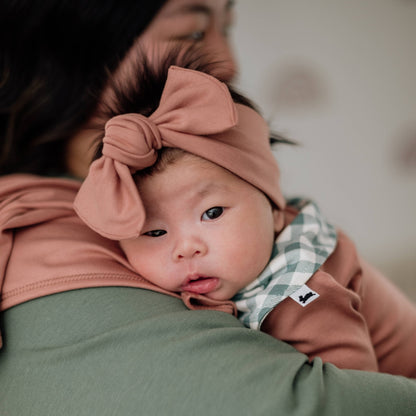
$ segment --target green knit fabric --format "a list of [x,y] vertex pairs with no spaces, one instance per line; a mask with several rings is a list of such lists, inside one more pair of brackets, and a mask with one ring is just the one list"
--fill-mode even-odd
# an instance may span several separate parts
[[319,358],[309,365],[306,357],[287,345],[263,333],[244,328],[238,320],[226,313],[211,311],[188,311],[179,300],[146,290],[116,287],[77,290],[40,298],[9,309],[1,315],[5,346],[0,352],[0,416],[60,416],[201,415],[283,415],[287,416],[382,415],[416,415],[416,382],[398,377],[354,371],[341,371],[330,365],[323,365]]

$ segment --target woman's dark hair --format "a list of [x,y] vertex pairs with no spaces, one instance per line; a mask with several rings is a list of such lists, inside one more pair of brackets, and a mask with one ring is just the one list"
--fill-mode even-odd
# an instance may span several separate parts
[[9,0],[0,2],[0,174],[23,172],[42,174],[65,174],[65,154],[67,141],[90,117],[97,105],[97,100],[107,80],[109,73],[113,72],[135,40],[150,22],[165,0]]

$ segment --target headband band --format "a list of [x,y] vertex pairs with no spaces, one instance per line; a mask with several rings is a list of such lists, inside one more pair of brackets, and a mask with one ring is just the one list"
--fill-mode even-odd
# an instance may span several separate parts
[[279,170],[270,148],[268,127],[265,121],[257,112],[246,106],[234,103],[226,85],[210,75],[197,71],[171,66],[158,108],[148,117],[138,114],[123,114],[112,118],[106,123],[102,156],[91,164],[89,172],[75,199],[74,208],[82,220],[94,230],[105,237],[116,240],[133,238],[139,235],[145,219],[145,211],[132,174],[155,163],[158,156],[158,150],[164,147],[179,148],[208,160],[230,171],[264,192],[278,208],[284,209],[285,201],[279,187]]

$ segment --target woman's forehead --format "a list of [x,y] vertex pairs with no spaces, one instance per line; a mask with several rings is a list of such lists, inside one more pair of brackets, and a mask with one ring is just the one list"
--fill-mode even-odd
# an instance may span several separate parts
[[167,16],[181,14],[200,13],[204,13],[210,15],[217,13],[222,13],[226,14],[232,7],[235,1],[229,0],[168,0],[162,8],[160,13],[165,17]]

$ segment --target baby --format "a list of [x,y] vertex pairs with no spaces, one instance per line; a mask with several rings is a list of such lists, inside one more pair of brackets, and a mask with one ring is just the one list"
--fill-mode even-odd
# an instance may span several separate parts
[[279,169],[271,150],[267,124],[245,99],[233,93],[223,83],[203,72],[171,66],[157,107],[134,112],[128,106],[107,121],[102,146],[75,201],[76,212],[90,227],[105,237],[118,240],[131,266],[144,278],[170,292],[189,292],[217,301],[235,301],[241,321],[248,327],[262,330],[293,345],[312,359],[317,357],[341,367],[390,372],[415,377],[416,369],[413,348],[416,338],[416,309],[386,279],[359,258],[351,241],[327,223],[314,203],[300,200],[285,201],[279,186]]

